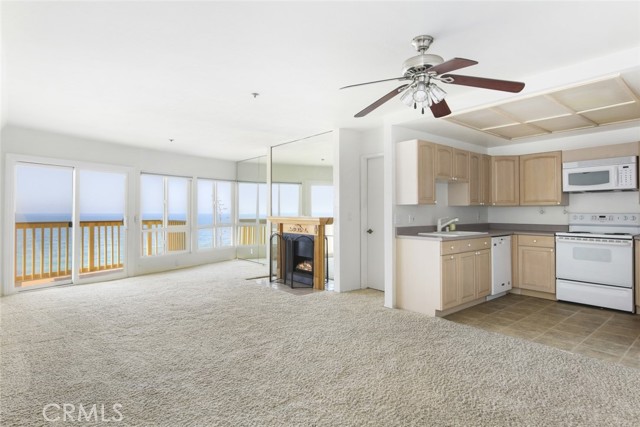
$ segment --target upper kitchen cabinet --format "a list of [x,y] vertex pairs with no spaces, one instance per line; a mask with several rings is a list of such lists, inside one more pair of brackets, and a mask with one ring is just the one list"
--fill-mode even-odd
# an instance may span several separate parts
[[464,182],[469,181],[470,167],[469,163],[470,161],[470,153],[464,150],[454,149],[453,156],[454,161],[453,164],[453,181],[462,181]]
[[471,152],[468,153],[469,161],[469,176],[467,182],[453,182],[449,184],[448,191],[448,201],[450,206],[468,206],[489,205],[490,201],[491,165],[491,156]]
[[434,166],[436,155],[436,144],[425,141],[415,140],[410,140],[396,143],[396,203],[402,205],[435,204],[435,187]]
[[442,145],[436,145],[435,179],[439,180],[448,181],[465,182],[469,180],[469,152]]
[[454,160],[454,149],[451,147],[436,144],[435,148],[436,152],[435,167],[435,178],[438,180],[446,180],[444,181],[452,180],[453,176]]
[[519,205],[519,191],[520,187],[519,183],[520,179],[519,168],[520,164],[519,160],[519,156],[493,156],[491,159],[491,204],[494,206],[515,206]]
[[568,205],[568,194],[562,192],[562,154],[559,150],[555,152],[547,152],[520,156],[520,205]]
[[478,190],[479,192],[479,199],[480,205],[490,205],[491,201],[491,185],[492,167],[491,156],[487,155],[480,155],[480,185]]

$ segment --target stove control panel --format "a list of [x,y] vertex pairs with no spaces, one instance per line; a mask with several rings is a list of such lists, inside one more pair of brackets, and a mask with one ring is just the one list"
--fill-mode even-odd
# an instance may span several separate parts
[[575,213],[570,215],[569,220],[569,224],[592,225],[619,225],[640,226],[640,213],[608,214],[601,214]]

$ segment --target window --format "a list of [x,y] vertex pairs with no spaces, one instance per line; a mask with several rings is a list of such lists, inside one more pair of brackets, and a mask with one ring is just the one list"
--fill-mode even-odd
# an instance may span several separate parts
[[197,249],[207,249],[230,246],[233,245],[232,182],[224,181],[217,181],[206,179],[197,179],[197,226],[198,230]]
[[333,217],[333,185],[311,185],[311,216],[316,217]]
[[291,183],[272,183],[272,211],[274,216],[284,216],[295,217],[300,216],[300,200],[301,184]]
[[189,240],[189,211],[191,178],[172,177],[148,174],[141,174],[141,183],[142,256],[153,256],[176,252],[182,252],[190,249]]

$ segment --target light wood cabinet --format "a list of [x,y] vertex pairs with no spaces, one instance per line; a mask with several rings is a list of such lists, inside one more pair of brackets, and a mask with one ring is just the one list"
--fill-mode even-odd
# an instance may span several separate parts
[[469,180],[469,156],[471,154],[467,151],[453,148],[448,146],[440,145],[436,145],[435,178],[442,181],[456,181],[465,182]]
[[530,235],[519,235],[517,240],[518,250],[517,260],[518,266],[518,288],[549,293],[555,293],[555,252],[554,239],[552,236]]
[[475,266],[476,270],[476,288],[477,292],[476,297],[481,297],[489,295],[491,292],[492,279],[491,270],[491,250],[487,250],[479,251],[476,256],[476,262]]
[[[441,269],[442,273],[441,310],[446,310],[477,299],[490,294],[491,287],[491,249],[484,249],[445,255],[441,256]],[[477,247],[485,244],[479,239],[473,239],[479,241],[471,243],[464,243],[468,246]]]
[[512,283],[512,288],[519,288],[518,269],[518,235],[514,234],[511,239],[511,261]]
[[434,165],[436,154],[436,144],[425,141],[417,140],[412,140],[408,141],[403,141],[396,144],[396,203],[403,205],[436,204],[435,193],[435,186]]
[[491,159],[491,204],[494,206],[515,206],[519,205],[519,156],[493,156]]
[[469,181],[469,167],[470,153],[464,150],[454,149],[453,152],[453,174],[452,179],[455,181],[459,181],[464,182]]
[[491,156],[487,155],[481,155],[480,160],[479,183],[480,183],[479,190],[479,197],[480,205],[490,205],[491,201],[491,179],[492,167]]
[[448,204],[451,206],[471,206],[488,205],[490,202],[491,158],[490,156],[477,153],[469,152],[468,157],[469,172],[467,182],[454,181],[450,182],[448,188]]
[[488,236],[481,238],[445,241],[407,237],[396,238],[396,307],[435,316],[442,315],[444,310],[449,313],[483,301],[485,296],[490,293],[491,271],[491,240]]
[[539,153],[520,156],[519,168],[520,170],[520,205],[566,205],[568,201],[568,194],[562,192],[562,154],[559,150],[554,152]]
[[438,180],[442,180],[447,181],[452,180],[453,176],[454,160],[454,149],[451,147],[440,145],[436,145],[435,173],[435,178]]

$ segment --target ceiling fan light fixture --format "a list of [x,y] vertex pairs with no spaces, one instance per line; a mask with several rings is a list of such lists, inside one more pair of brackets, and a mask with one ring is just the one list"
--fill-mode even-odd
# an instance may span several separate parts
[[413,95],[414,90],[412,86],[409,86],[402,94],[400,98],[401,101],[406,105],[410,107],[414,104],[414,100]]
[[429,94],[431,101],[432,99],[433,104],[436,104],[442,101],[446,97],[447,93],[442,89],[438,86],[432,83],[429,86]]
[[413,99],[417,102],[425,102],[428,98],[428,89],[426,85],[423,81],[419,81],[416,86],[415,90],[413,94]]

